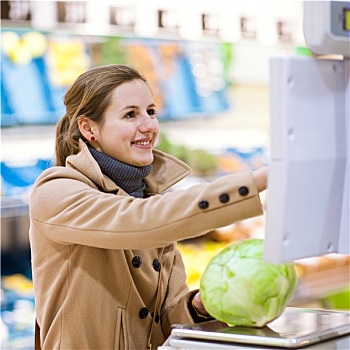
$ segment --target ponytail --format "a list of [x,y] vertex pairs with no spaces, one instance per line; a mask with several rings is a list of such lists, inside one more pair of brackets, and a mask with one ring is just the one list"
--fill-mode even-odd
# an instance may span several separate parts
[[56,127],[56,143],[55,147],[56,159],[56,166],[65,166],[66,158],[71,155],[78,153],[79,149],[79,138],[83,138],[79,130],[76,118],[70,118],[66,113],[58,123]]

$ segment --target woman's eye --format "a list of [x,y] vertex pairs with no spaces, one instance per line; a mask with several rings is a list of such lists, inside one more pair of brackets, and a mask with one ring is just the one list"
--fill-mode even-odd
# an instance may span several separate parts
[[150,109],[146,112],[151,116],[156,116],[157,112],[156,110],[152,108],[153,109]]
[[124,116],[126,119],[134,118],[135,116],[135,112],[133,111],[129,112]]

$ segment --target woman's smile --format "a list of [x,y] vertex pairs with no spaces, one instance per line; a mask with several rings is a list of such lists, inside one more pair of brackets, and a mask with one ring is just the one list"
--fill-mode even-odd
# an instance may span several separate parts
[[151,140],[150,138],[146,139],[143,139],[134,141],[133,140],[131,144],[133,145],[140,146],[143,148],[147,148],[152,147]]

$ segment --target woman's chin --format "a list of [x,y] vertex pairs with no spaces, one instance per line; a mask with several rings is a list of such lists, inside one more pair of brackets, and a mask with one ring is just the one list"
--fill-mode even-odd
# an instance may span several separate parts
[[152,164],[153,161],[153,157],[149,157],[151,158],[143,159],[135,160],[132,165],[139,167],[142,167],[147,166],[151,164]]

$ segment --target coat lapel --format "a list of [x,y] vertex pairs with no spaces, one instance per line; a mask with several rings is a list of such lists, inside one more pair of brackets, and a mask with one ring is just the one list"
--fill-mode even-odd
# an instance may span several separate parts
[[[164,192],[166,190],[192,173],[190,167],[178,159],[161,151],[154,149],[153,152],[154,156],[154,160],[152,164],[152,170],[149,176],[145,177],[146,189],[145,191],[148,196]],[[92,180],[97,185],[107,192],[111,192],[118,191],[119,195],[127,194],[108,177],[102,173],[100,167],[92,156],[86,144],[81,139],[79,142],[80,152],[67,158],[66,165],[76,169]]]

